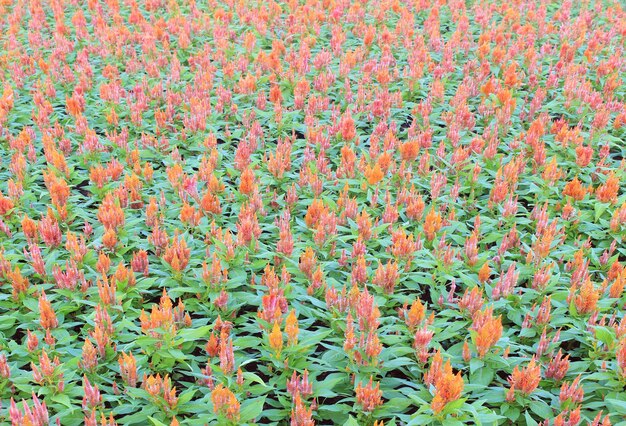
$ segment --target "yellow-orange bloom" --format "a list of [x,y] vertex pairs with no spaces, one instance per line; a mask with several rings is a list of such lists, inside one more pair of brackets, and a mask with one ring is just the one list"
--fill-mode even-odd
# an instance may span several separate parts
[[185,240],[179,237],[177,233],[174,237],[173,242],[167,247],[163,256],[163,259],[171,266],[174,271],[178,272],[182,271],[186,268],[190,258],[190,251]]
[[256,186],[255,181],[255,177],[254,172],[250,168],[246,168],[242,173],[240,179],[240,184],[239,189],[240,193],[247,195],[252,193]]
[[599,292],[594,288],[593,284],[589,278],[588,278],[582,286],[578,295],[575,299],[575,303],[578,313],[585,314],[593,312],[596,308],[599,297]]
[[416,327],[425,317],[425,308],[418,297],[412,304],[409,310],[407,311],[405,320],[408,326],[412,328]]
[[174,409],[178,403],[178,399],[176,396],[176,388],[171,386],[171,380],[167,374],[162,378],[159,373],[155,376],[151,375],[147,377],[144,374],[143,385],[144,389],[153,397],[161,397],[163,399],[170,409]]
[[137,371],[136,360],[132,353],[127,354],[123,351],[118,359],[118,361],[120,368],[120,373],[125,383],[131,387],[135,387],[137,382]]
[[434,239],[436,233],[442,226],[442,219],[439,213],[434,210],[432,207],[425,219],[424,226],[424,233],[426,234],[426,238],[430,241]]
[[486,282],[489,278],[491,273],[491,270],[489,266],[489,262],[485,262],[480,269],[478,275],[479,281],[482,283]]
[[278,357],[283,347],[283,336],[278,322],[275,322],[271,334],[270,332],[269,341],[270,346],[276,353]]
[[588,191],[583,187],[581,183],[576,176],[574,179],[566,184],[563,190],[563,195],[569,196],[579,201],[583,199]]
[[508,380],[511,385],[511,387],[507,395],[507,400],[511,402],[514,398],[514,391],[518,390],[524,394],[527,395],[531,394],[538,386],[541,378],[540,369],[540,365],[537,365],[534,356],[528,365],[521,370],[517,365]]
[[496,344],[502,335],[503,328],[502,326],[501,317],[493,317],[490,309],[483,313],[477,312],[474,319],[474,327],[476,331],[475,343],[478,354],[480,358],[484,357],[490,348]]
[[441,412],[447,404],[458,399],[461,395],[464,386],[464,382],[460,372],[453,374],[449,359],[443,367],[443,372],[434,384],[436,390],[435,395],[431,403],[431,407],[435,413]]
[[105,231],[105,232],[102,238],[102,242],[105,247],[110,250],[114,250],[113,249],[117,243],[117,233],[114,228],[110,228]]
[[618,347],[616,351],[616,358],[618,366],[618,369],[622,377],[626,379],[626,338],[623,338]]
[[12,292],[13,299],[17,299],[19,294],[26,292],[29,286],[29,282],[27,278],[22,275],[20,268],[16,266],[14,270],[10,270],[6,272],[6,276],[11,284],[13,289]]
[[363,412],[368,413],[372,412],[376,408],[382,404],[382,391],[380,391],[380,383],[376,383],[373,387],[373,379],[371,376],[367,385],[363,386],[359,383],[356,389],[356,400],[358,404],[362,406]]
[[620,182],[619,178],[612,172],[611,172],[605,183],[599,187],[596,192],[597,199],[602,202],[613,203],[617,200],[617,196],[620,188]]
[[419,153],[420,145],[417,139],[407,141],[399,146],[399,150],[402,160],[407,161],[412,161],[416,159]]
[[226,388],[221,383],[215,387],[211,393],[211,401],[212,399],[214,413],[221,415],[232,421],[236,421],[239,419],[240,409],[240,404],[233,392]]
[[22,229],[25,235],[26,239],[30,241],[35,239],[37,235],[37,226],[36,222],[28,217],[29,216],[24,215],[21,222]]
[[285,331],[288,337],[288,344],[292,345],[293,344],[297,344],[298,340],[299,327],[298,326],[298,321],[294,310],[292,310],[288,316],[286,322]]
[[624,288],[626,284],[626,277],[623,273],[619,273],[615,279],[609,290],[609,296],[613,298],[620,298],[623,292],[624,292]]
[[54,328],[58,326],[58,321],[55,314],[54,310],[49,302],[46,297],[45,292],[42,292],[39,298],[40,323],[43,328],[47,330]]
[[383,180],[384,174],[378,162],[372,167],[366,166],[364,174],[367,180],[370,185],[374,185]]

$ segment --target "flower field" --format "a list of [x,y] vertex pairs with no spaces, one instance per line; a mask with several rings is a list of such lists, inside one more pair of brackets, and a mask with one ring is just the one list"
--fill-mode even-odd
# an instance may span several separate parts
[[617,0],[437,0],[207,0],[0,0],[0,424],[25,425],[371,425],[626,425],[626,195],[621,188],[626,178],[626,4]]

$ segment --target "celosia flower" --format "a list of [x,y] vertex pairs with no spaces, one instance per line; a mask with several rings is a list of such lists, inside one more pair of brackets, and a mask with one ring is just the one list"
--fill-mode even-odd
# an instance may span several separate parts
[[131,266],[134,272],[143,272],[144,276],[148,276],[149,264],[146,250],[139,250],[133,254],[131,261]]
[[607,203],[613,203],[616,201],[620,186],[620,181],[618,176],[616,176],[614,172],[611,172],[608,177],[605,183],[599,187],[596,191],[596,195],[599,201]]
[[290,426],[314,426],[315,423],[312,418],[312,409],[305,406],[300,395],[300,393],[296,393],[294,397],[293,406],[291,413],[291,417]]
[[423,321],[425,317],[425,308],[420,299],[415,299],[408,310],[405,309],[405,321],[408,327],[412,329],[416,327],[419,323]]
[[420,362],[425,363],[429,356],[428,346],[430,343],[434,334],[434,332],[426,327],[424,327],[415,331],[413,346],[417,352],[418,356]]
[[465,253],[467,260],[468,266],[473,266],[477,263],[478,259],[478,246],[477,248],[478,240],[478,234],[475,232],[473,232],[470,237],[466,238],[465,245]]
[[48,208],[47,215],[43,217],[39,223],[39,233],[44,243],[49,247],[55,247],[61,244],[62,236],[61,231],[58,222],[53,213],[52,209]]
[[488,281],[491,274],[491,270],[489,266],[489,262],[485,262],[480,269],[478,274],[479,282],[484,283]]
[[559,349],[558,353],[554,355],[552,359],[548,364],[545,374],[546,378],[551,378],[557,381],[562,380],[565,376],[569,368],[569,360],[570,354],[563,356],[562,351]]
[[32,425],[43,426],[49,424],[49,413],[45,401],[41,403],[33,390],[32,395],[33,405],[32,410],[28,405],[24,399],[22,402],[23,408],[23,412],[19,410],[12,396],[11,398],[11,402],[9,410],[9,415],[13,426],[14,425]]
[[466,311],[470,314],[473,315],[483,306],[484,302],[482,294],[482,289],[476,286],[469,289],[468,287],[465,291],[463,295],[458,302],[459,309],[462,311]]
[[177,273],[182,271],[186,268],[189,261],[191,249],[187,247],[186,241],[175,234],[173,241],[165,250],[163,258],[172,268]]
[[7,215],[11,212],[14,207],[14,205],[13,201],[9,198],[4,196],[0,190],[0,216],[5,216]]
[[589,423],[589,426],[611,426],[612,423],[611,423],[609,414],[608,414],[602,418],[603,411],[601,410],[596,416],[593,420],[593,421]]
[[63,374],[61,371],[61,363],[57,355],[51,361],[45,349],[43,349],[41,354],[38,359],[39,362],[37,366],[35,363],[31,362],[31,367],[33,374],[33,380],[38,384],[42,386],[55,386],[58,392],[62,392],[64,388]]
[[102,398],[99,390],[97,385],[92,385],[89,381],[86,375],[83,378],[83,403],[82,401],[83,410],[93,410],[94,408],[102,403]]
[[[191,325],[191,319],[188,313],[186,313],[184,304],[179,300],[178,305],[174,308],[171,300],[167,294],[165,287],[158,306],[154,304],[149,318],[143,310],[140,316],[141,328],[143,332],[154,337],[158,337],[162,336],[161,331],[170,335],[174,335],[179,327]],[[156,346],[160,346],[161,342],[158,342]]]
[[439,230],[442,226],[443,222],[440,214],[434,210],[434,206],[429,212],[426,217],[424,223],[424,232],[428,241],[434,240],[435,235]]
[[540,326],[546,325],[550,322],[551,316],[551,297],[549,296],[544,298],[538,310],[536,317],[536,324]]
[[28,217],[29,216],[24,215],[21,222],[22,229],[24,234],[26,238],[29,242],[33,242],[37,236],[37,226],[36,222]]
[[381,168],[377,161],[372,167],[366,165],[364,172],[364,176],[366,177],[367,181],[370,185],[375,185],[381,181],[384,177],[384,173]]
[[137,382],[137,369],[136,362],[135,358],[132,353],[127,354],[124,352],[122,352],[118,360],[120,368],[120,373],[124,381],[128,386],[135,387]]
[[220,368],[225,375],[229,375],[233,372],[235,367],[234,354],[232,339],[221,336],[220,339],[219,350]]
[[460,398],[464,385],[463,379],[460,372],[453,374],[449,359],[443,366],[441,373],[434,382],[433,385],[435,388],[435,394],[430,406],[436,414],[441,412],[447,404]]
[[58,321],[56,317],[55,312],[51,304],[48,300],[44,291],[42,291],[39,297],[39,305],[40,323],[43,328],[46,329],[56,328],[58,325]]
[[[557,426],[561,426],[578,425],[580,422],[580,407],[575,408],[577,409],[571,410],[566,410],[558,414],[553,420],[553,425]],[[548,420],[541,423],[542,426],[548,426],[547,424]]]
[[618,368],[622,378],[626,379],[626,339],[622,339],[622,340],[618,346],[616,352],[616,357]]
[[516,270],[516,262],[513,262],[508,268],[506,273],[501,276],[498,282],[494,287],[492,294],[492,299],[497,300],[501,297],[505,297],[511,294],[518,281],[519,274]]
[[356,388],[356,400],[357,404],[361,405],[363,413],[370,413],[383,404],[382,397],[382,391],[380,391],[380,383],[376,383],[373,387],[373,379],[371,376],[369,382],[363,387],[360,382]]
[[508,380],[511,386],[506,397],[507,401],[512,401],[515,397],[515,390],[519,391],[525,395],[530,395],[538,386],[541,379],[540,369],[540,365],[536,364],[535,358],[533,357],[527,366],[521,369],[517,365],[514,369],[512,374]]
[[579,201],[583,199],[587,193],[587,189],[583,187],[581,183],[576,176],[574,179],[566,184],[563,190],[563,195],[569,196]]
[[307,247],[300,257],[299,264],[299,268],[307,277],[311,277],[316,264],[316,257],[314,252],[311,247]]
[[38,337],[29,330],[27,330],[27,334],[26,345],[29,352],[32,352],[36,350],[38,346],[39,342]]
[[313,393],[313,389],[308,376],[308,372],[305,368],[305,370],[301,377],[297,375],[296,371],[293,372],[291,379],[287,381],[287,390],[294,398],[298,395],[307,396]]
[[0,376],[4,379],[9,379],[11,375],[10,369],[8,363],[7,364],[7,359],[5,354],[1,354],[0,357]]
[[30,284],[27,278],[22,275],[20,268],[16,266],[14,270],[10,271],[6,274],[6,278],[10,281],[12,288],[12,295],[14,300],[17,300],[20,294],[26,293]]
[[581,288],[579,293],[575,299],[575,303],[578,313],[583,314],[587,314],[593,312],[596,308],[597,303],[599,299],[599,292],[594,288],[593,284],[588,277]]
[[298,340],[298,335],[299,331],[298,322],[295,312],[293,309],[288,316],[286,320],[285,331],[288,337],[288,344],[293,345],[297,344]]
[[395,287],[399,280],[400,276],[398,272],[398,264],[394,261],[390,259],[384,267],[380,262],[374,276],[373,283],[379,286],[387,293],[392,294]]
[[119,199],[115,199],[111,193],[107,193],[98,211],[97,218],[107,230],[112,229],[116,229],[122,226],[125,223],[124,212],[120,205]]
[[559,399],[561,406],[564,406],[567,402],[575,404],[580,404],[583,400],[584,395],[584,391],[580,383],[581,375],[575,378],[573,382],[569,383],[565,381],[560,388]]
[[503,326],[502,326],[501,317],[493,317],[491,308],[489,308],[484,311],[479,311],[474,314],[472,329],[476,331],[474,341],[479,357],[483,358],[489,350],[492,347],[496,344],[502,335]]
[[82,355],[80,363],[81,367],[85,370],[91,372],[95,370],[98,365],[98,357],[96,349],[91,342],[89,338],[86,338],[82,348]]
[[463,346],[462,355],[463,359],[465,362],[469,362],[471,360],[472,356],[471,351],[468,344],[467,340],[465,340]]
[[162,378],[160,374],[147,376],[144,374],[142,386],[155,400],[162,400],[169,409],[173,409],[176,408],[178,401],[176,394],[176,388],[171,386],[171,381],[168,375]]
[[231,421],[236,421],[239,419],[240,409],[240,403],[232,392],[221,384],[220,384],[215,387],[211,393],[211,400],[213,404],[213,409],[215,413]]
[[275,322],[273,326],[272,330],[269,336],[269,344],[271,349],[275,352],[278,358],[283,347],[283,336],[278,322]]

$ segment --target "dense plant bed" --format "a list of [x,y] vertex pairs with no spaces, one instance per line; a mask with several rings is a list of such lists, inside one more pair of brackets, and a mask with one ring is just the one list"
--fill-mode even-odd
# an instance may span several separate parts
[[620,187],[626,178],[625,11],[620,1],[322,1],[64,0],[0,1],[0,156],[0,422],[21,425],[171,424],[526,425],[626,424],[626,247],[626,197]]

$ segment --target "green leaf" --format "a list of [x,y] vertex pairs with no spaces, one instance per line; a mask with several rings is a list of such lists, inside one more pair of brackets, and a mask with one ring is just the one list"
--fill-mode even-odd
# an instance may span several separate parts
[[508,419],[514,422],[518,419],[520,415],[520,411],[517,407],[509,406],[505,413],[504,414]]
[[462,426],[465,424],[464,423],[456,419],[449,417],[445,419],[444,419],[442,423],[443,426]]
[[595,328],[595,334],[596,338],[606,345],[606,346],[611,347],[615,341],[615,335],[613,329],[607,327],[599,326]]
[[351,415],[347,418],[349,419],[342,425],[345,426],[359,426],[359,424],[355,418]]
[[530,408],[533,413],[537,414],[540,418],[545,419],[552,418],[553,414],[552,410],[548,404],[543,401],[539,400],[535,400],[530,403]]
[[597,203],[594,203],[594,209],[595,213],[594,222],[598,222],[599,219],[607,209],[608,208],[608,204],[599,202],[595,202]]
[[461,398],[459,399],[451,402],[446,405],[443,411],[444,414],[451,414],[459,410],[464,404],[466,400],[466,398]]
[[526,425],[529,426],[537,426],[538,424],[532,417],[528,411],[525,411],[524,416],[525,414]]
[[67,407],[67,408],[71,408],[72,406],[70,398],[67,395],[63,394],[56,394],[58,395],[54,395],[49,398],[53,401],[63,405]]
[[477,412],[474,416],[478,423],[487,426],[499,424],[498,423],[499,420],[506,417],[499,415],[492,411],[488,412]]
[[196,392],[197,391],[192,389],[181,393],[178,399],[178,405],[182,405],[190,401],[193,397]]
[[240,416],[240,421],[244,423],[253,420],[259,416],[263,411],[266,396],[261,396],[256,398],[247,400],[241,405]]
[[206,325],[208,326],[203,326],[195,328],[186,328],[179,330],[176,337],[184,342],[195,341],[202,339],[207,340],[210,335],[211,330],[213,326]]
[[145,406],[147,407],[142,407],[139,411],[131,415],[126,416],[121,418],[121,424],[146,424],[146,421],[150,415],[158,411],[158,409],[154,406]]
[[0,330],[6,330],[14,328],[14,326],[17,320],[16,316],[7,315],[3,315],[1,316],[0,317]]
[[609,408],[610,408],[610,412],[614,412],[614,413],[622,415],[626,415],[626,401],[619,400],[615,399],[606,399],[605,401]]
[[407,425],[408,426],[417,426],[424,425],[432,423],[433,418],[431,415],[425,414],[416,414]]
[[187,357],[181,350],[173,348],[170,348],[168,351],[169,355],[171,355],[174,359],[178,361],[182,361],[187,359]]
[[489,366],[485,366],[481,368],[470,374],[470,382],[473,384],[477,384],[487,386],[491,383],[494,377],[495,373],[492,368],[488,367]]
[[470,373],[472,373],[484,366],[484,364],[483,360],[475,357],[473,357],[470,361]]

